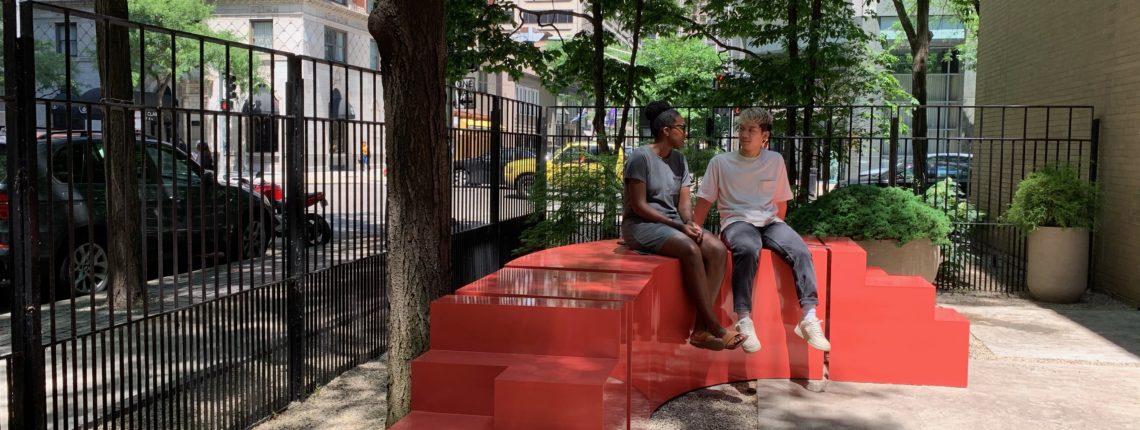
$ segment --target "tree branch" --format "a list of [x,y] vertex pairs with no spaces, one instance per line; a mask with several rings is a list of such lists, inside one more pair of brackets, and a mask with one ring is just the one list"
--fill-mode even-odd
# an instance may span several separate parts
[[678,19],[683,21],[690,25],[690,27],[722,48],[729,51],[741,52],[755,58],[762,58],[759,54],[749,50],[727,44],[714,35],[703,25],[688,17],[681,15],[673,15]]
[[917,44],[917,34],[913,25],[908,16],[904,5],[901,0],[892,0],[899,18],[900,23],[906,33],[909,43],[913,46]]

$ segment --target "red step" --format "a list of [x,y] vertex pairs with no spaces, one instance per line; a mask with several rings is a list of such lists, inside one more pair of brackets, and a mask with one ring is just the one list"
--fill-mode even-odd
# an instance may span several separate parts
[[[923,278],[918,276],[871,275],[870,271],[865,279],[863,288],[850,304],[857,311],[850,316],[858,320],[876,320],[885,319],[897,321],[929,321],[933,316],[933,311],[936,304],[936,294],[935,287]],[[847,321],[847,315],[840,314],[840,321]]]
[[[608,418],[603,407],[607,392],[625,396],[624,384],[609,377],[617,364],[617,359],[431,350],[412,362],[412,409],[418,411],[472,415],[495,416],[495,429],[514,428],[533,428],[541,422],[545,428],[582,425],[592,428],[602,428],[603,422],[619,420],[610,414]],[[624,419],[627,412],[620,410],[620,419]],[[626,403],[622,396],[620,404]]]
[[450,295],[433,301],[431,308],[431,324],[430,349],[443,350],[613,358],[618,357],[622,338],[621,304],[617,302],[584,300],[494,296]]
[[934,318],[927,320],[862,322],[836,323],[831,326],[832,346],[829,368],[831,380],[840,381],[966,387],[968,378],[969,322],[952,309],[936,308]]
[[623,273],[511,268],[504,268],[457,290],[456,294],[469,295],[514,296],[544,298],[562,298],[588,300],[619,301],[630,301],[635,299],[646,286],[651,276],[644,273]]
[[420,411],[412,411],[388,430],[440,430],[444,429],[455,430],[495,430],[494,421],[492,416],[437,413]]
[[883,277],[889,275],[885,270],[880,267],[876,266],[869,266],[866,270],[866,275],[869,277]]

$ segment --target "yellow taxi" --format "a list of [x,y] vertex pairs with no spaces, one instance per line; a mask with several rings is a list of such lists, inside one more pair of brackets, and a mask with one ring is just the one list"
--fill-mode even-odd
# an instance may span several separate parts
[[[557,150],[545,160],[547,181],[555,181],[567,172],[578,171],[594,172],[600,169],[599,148],[596,142],[584,141],[575,141],[567,144]],[[504,178],[507,184],[511,184],[520,195],[528,196],[534,184],[536,168],[535,158],[525,158],[510,162],[504,168]],[[617,177],[621,177],[624,164],[624,151],[619,151],[617,162]]]

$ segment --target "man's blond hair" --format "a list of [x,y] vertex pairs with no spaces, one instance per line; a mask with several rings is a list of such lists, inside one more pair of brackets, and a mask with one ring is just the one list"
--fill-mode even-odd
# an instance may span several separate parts
[[736,127],[738,131],[744,124],[754,123],[760,128],[765,131],[771,131],[773,122],[774,120],[772,115],[765,109],[758,107],[752,107],[742,110],[736,119]]

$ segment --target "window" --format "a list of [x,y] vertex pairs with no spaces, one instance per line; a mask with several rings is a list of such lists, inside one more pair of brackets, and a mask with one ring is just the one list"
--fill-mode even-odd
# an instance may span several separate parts
[[[346,0],[329,0],[331,1],[338,4],[345,5],[347,4]],[[370,1],[372,0],[368,0]]]
[[325,59],[331,61],[344,63],[346,60],[346,43],[347,35],[344,31],[339,31],[329,27],[325,27]]
[[197,172],[194,171],[183,154],[164,144],[148,144],[146,148],[149,156],[159,167],[159,171],[164,185],[178,187],[183,186],[197,187],[201,185],[201,180]]
[[77,24],[73,23],[67,24],[58,22],[55,27],[56,52],[61,53],[68,52],[72,57],[76,57],[78,53],[77,34]]
[[553,11],[540,14],[528,12],[522,12],[522,19],[524,24],[539,24],[543,25],[554,24],[568,24],[573,22],[573,15],[567,12],[571,11]]
[[90,143],[77,140],[75,143],[66,146],[55,154],[53,162],[53,174],[59,180],[66,183],[83,184],[89,183],[102,184],[106,182],[104,153],[101,142],[94,142]]
[[521,85],[516,85],[516,100],[524,103],[516,104],[518,111],[518,116],[522,123],[524,130],[531,132],[535,131],[537,126],[536,124],[539,117],[539,90]]
[[[370,47],[370,62],[372,70],[380,70],[379,61],[378,46],[375,40],[371,40]],[[371,2],[368,3],[371,4]]]
[[252,38],[251,43],[256,46],[273,49],[273,22],[270,20],[257,20],[255,21],[251,21],[251,36]]

